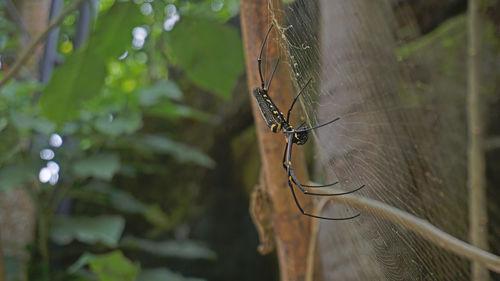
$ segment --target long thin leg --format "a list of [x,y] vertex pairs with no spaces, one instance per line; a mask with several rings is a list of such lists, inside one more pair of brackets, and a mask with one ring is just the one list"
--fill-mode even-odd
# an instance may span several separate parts
[[319,219],[329,220],[333,220],[337,221],[354,219],[355,218],[359,216],[361,214],[357,214],[355,215],[350,217],[336,218],[319,216],[313,215],[305,212],[298,201],[294,191],[293,186],[289,180],[288,182],[289,186],[295,202],[299,210],[303,215]]
[[264,80],[262,75],[261,64],[262,59],[261,58],[263,50],[269,34],[272,28],[273,28],[273,24],[272,23],[268,30],[262,43],[260,52],[258,58],[258,66],[261,83],[261,88],[264,88],[265,84],[264,85]]
[[[334,182],[330,184],[322,185],[310,185],[300,184],[300,183],[295,181],[294,179],[293,181],[295,185],[296,183],[296,185],[305,187],[310,188],[321,188],[333,186],[339,183],[338,181]],[[293,177],[292,178],[293,180]]]
[[[290,180],[291,176],[290,174],[291,168],[288,164],[287,166],[287,170],[288,182],[289,187],[295,202],[300,212],[304,215],[315,218],[319,219],[332,220],[347,220],[355,218],[359,216],[360,214],[355,215],[350,217],[338,218],[326,217],[314,215],[305,212],[303,208],[301,206],[295,194],[292,182]],[[293,135],[289,135],[287,147],[286,160],[287,163],[290,163],[292,145],[292,141]]]
[[283,167],[288,173],[288,169],[286,160],[288,148],[289,143],[288,143],[290,138],[290,136],[287,140],[286,138],[287,144],[285,147],[284,151],[282,165],[283,163]]
[[[312,193],[305,189],[304,187],[314,188],[318,188],[332,186],[338,184],[338,182],[333,183],[328,185],[317,186],[303,185],[299,183],[294,173],[294,171],[292,167],[291,166],[291,162],[287,162],[286,167],[287,165],[287,171],[288,181],[292,181],[295,185],[297,185],[302,192],[306,195],[319,196],[339,196],[348,194],[353,193],[365,187],[365,185],[363,185],[353,190],[339,193]],[[287,153],[287,157],[288,159],[288,155]]]
[[309,79],[299,92],[295,97],[290,106],[288,110],[286,118],[286,122],[289,122],[289,118],[291,111],[292,110],[294,105],[298,99],[299,96],[303,93],[304,89],[308,86],[312,79],[313,78],[309,78]]
[[[310,185],[300,184],[297,180],[292,177],[292,180],[294,184],[298,186],[302,186],[310,188],[320,188],[329,187],[338,184],[339,182],[337,181],[333,183],[324,185]],[[283,157],[283,162],[282,160],[283,167],[287,172],[288,170],[288,169],[287,165],[289,165],[291,169],[291,162],[287,164],[286,159],[288,149],[288,145],[286,146],[285,147]],[[288,139],[287,140],[288,142]]]
[[269,91],[270,85],[274,75],[277,69],[278,64],[280,60],[279,58],[278,58],[274,66],[273,70],[271,74],[271,76],[266,87],[267,88],[263,88],[268,91]]
[[325,126],[341,119],[338,117],[330,121],[313,127],[309,128],[298,129],[289,131],[283,131],[284,133],[293,134],[299,132],[304,132],[309,131],[320,128],[321,127]]
[[[348,194],[353,193],[360,190],[366,186],[364,185],[363,185],[353,190],[339,193],[312,193],[305,189],[304,186],[306,185],[301,185],[296,178],[296,177],[292,168],[290,166],[289,171],[289,176],[288,180],[289,180],[293,181],[305,195],[318,196],[339,196]],[[316,187],[327,187],[325,186],[313,186]],[[332,184],[333,185],[338,183],[339,182]]]

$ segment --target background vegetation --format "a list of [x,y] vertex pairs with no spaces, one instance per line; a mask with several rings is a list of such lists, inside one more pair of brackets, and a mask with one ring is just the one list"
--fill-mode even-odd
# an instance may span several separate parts
[[[39,82],[37,69],[24,67],[16,80],[11,80],[0,90],[1,126],[1,188],[3,193],[20,188],[28,190],[36,209],[37,234],[28,247],[30,258],[27,269],[29,280],[86,280],[98,276],[103,280],[147,280],[184,280],[182,276],[230,280],[241,274],[242,267],[254,276],[273,274],[276,270],[272,258],[258,258],[256,233],[251,224],[247,209],[248,191],[256,181],[257,162],[248,101],[244,88],[242,43],[236,25],[228,22],[237,20],[238,1],[139,1],[133,2],[97,1],[89,8],[94,17],[83,23],[78,10],[66,17],[61,25],[56,44],[55,69],[46,83]],[[2,1],[1,34],[2,73],[7,72],[23,47],[20,29]],[[9,280],[22,279],[25,274],[20,258],[5,252]],[[81,25],[88,26],[88,40],[77,45]],[[235,169],[236,158],[252,170]],[[63,1],[64,9],[75,1]],[[36,59],[45,59],[40,51]],[[231,231],[225,231],[227,225],[231,225]]]

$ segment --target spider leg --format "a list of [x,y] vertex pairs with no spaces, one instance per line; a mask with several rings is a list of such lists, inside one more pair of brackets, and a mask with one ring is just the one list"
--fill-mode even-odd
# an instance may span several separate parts
[[[309,188],[321,188],[328,187],[338,184],[339,182],[337,181],[330,184],[322,185],[309,185],[301,184],[297,182],[295,180],[293,181],[297,186],[301,186]],[[293,180],[293,177],[292,178]]]
[[339,196],[348,194],[353,193],[365,187],[365,185],[363,185],[353,190],[344,192],[336,193],[312,193],[305,189],[304,186],[306,187],[313,188],[318,188],[332,186],[336,184],[338,184],[338,182],[332,183],[334,184],[319,186],[309,186],[300,184],[296,178],[292,167],[290,165],[289,172],[289,176],[288,180],[290,181],[290,180],[297,185],[302,192],[306,195],[317,196]]
[[289,118],[291,111],[292,110],[294,105],[298,99],[298,97],[302,94],[304,89],[308,86],[312,79],[313,78],[309,78],[309,79],[299,92],[295,97],[290,106],[287,113],[286,122],[289,122]]
[[275,64],[269,80],[267,85],[265,89],[268,91],[269,91],[270,85],[274,75],[277,69],[278,64],[280,60],[279,58],[278,58]]
[[300,132],[304,132],[309,131],[320,128],[321,127],[328,125],[334,122],[339,120],[340,118],[338,117],[334,119],[325,123],[309,128],[298,129],[290,131],[283,131],[284,133],[288,133],[290,134]]
[[[357,214],[351,217],[337,218],[319,216],[307,213],[304,210],[301,206],[296,196],[293,186],[292,181],[295,177],[294,174],[292,178],[293,171],[290,165],[288,164],[287,165],[287,181],[291,192],[295,202],[299,210],[303,215],[319,219],[330,220],[347,220],[355,218],[359,216],[361,214]],[[287,147],[285,155],[286,155],[286,163],[291,163],[290,162],[291,158],[292,142],[293,135],[289,135],[288,140]],[[304,192],[305,190],[298,185],[297,186]],[[314,195],[312,194],[308,193],[311,195]]]
[[257,61],[258,59],[258,66],[261,83],[261,88],[264,88],[265,84],[264,85],[264,80],[262,74],[261,66],[262,58],[261,60],[263,50],[269,34],[272,28],[273,28],[273,24],[272,23],[268,30],[262,43],[260,52]]
[[[320,188],[332,186],[338,184],[339,182],[337,181],[330,184],[322,185],[310,185],[300,184],[296,178],[295,179],[295,175],[293,175],[292,180],[295,185],[300,186],[311,188]],[[287,171],[288,171],[288,167],[287,167],[289,164],[291,169],[291,163],[290,161],[287,165],[286,158],[288,149],[288,145],[286,145],[284,151],[282,164],[284,169]],[[304,123],[302,123],[299,127],[299,128],[303,126]],[[292,172],[293,174],[293,170],[292,168]]]
[[[322,185],[309,185],[301,184],[296,180],[295,175],[293,175],[292,180],[292,181],[295,185],[300,186],[311,188],[320,188],[332,186],[338,184],[339,182],[337,181],[330,184]],[[288,170],[288,165],[289,165],[291,169],[291,163],[288,163],[287,165],[286,158],[286,157],[288,149],[288,144],[287,146],[285,146],[282,165],[283,163],[283,167],[287,172]],[[293,170],[292,168],[292,172],[293,174]]]
[[303,128],[303,126],[304,126],[306,122],[304,121],[296,128],[299,129]]
[[308,216],[314,218],[328,220],[336,220],[336,221],[353,219],[359,216],[361,214],[357,214],[355,215],[350,217],[336,218],[320,216],[310,214],[305,212],[301,206],[297,198],[292,185],[291,181],[287,181],[289,186],[295,202],[299,210],[303,215]]
[[288,145],[289,139],[285,139],[287,140],[287,143],[284,150],[283,158],[282,165],[283,163],[283,167],[288,173],[287,161],[286,163],[287,158],[285,157],[287,157]]

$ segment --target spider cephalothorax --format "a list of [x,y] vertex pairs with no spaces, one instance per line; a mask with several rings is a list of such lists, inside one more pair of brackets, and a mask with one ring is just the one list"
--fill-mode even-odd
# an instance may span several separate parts
[[294,133],[292,140],[292,142],[298,145],[303,145],[307,142],[308,138],[308,134],[305,130],[305,132],[298,132]]

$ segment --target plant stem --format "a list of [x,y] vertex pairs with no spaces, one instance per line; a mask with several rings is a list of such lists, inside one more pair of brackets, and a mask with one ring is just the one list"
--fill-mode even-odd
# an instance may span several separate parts
[[[483,145],[483,135],[484,131],[483,122],[481,114],[482,104],[480,95],[479,80],[479,70],[480,32],[478,13],[478,4],[479,0],[468,0],[468,7],[467,29],[468,39],[468,49],[467,104],[468,140],[468,179],[469,201],[469,233],[470,243],[479,248],[488,250],[487,237],[487,207],[486,192],[485,163]],[[480,263],[474,261],[471,265],[471,280],[476,281],[485,281],[489,279],[488,270]]]
[[317,213],[321,213],[322,210],[329,201],[332,201],[347,205],[369,213],[375,216],[389,221],[414,232],[425,239],[442,248],[482,265],[495,272],[500,273],[500,257],[465,242],[441,230],[424,219],[419,218],[401,210],[376,200],[351,194],[347,195],[325,198],[318,205]]

